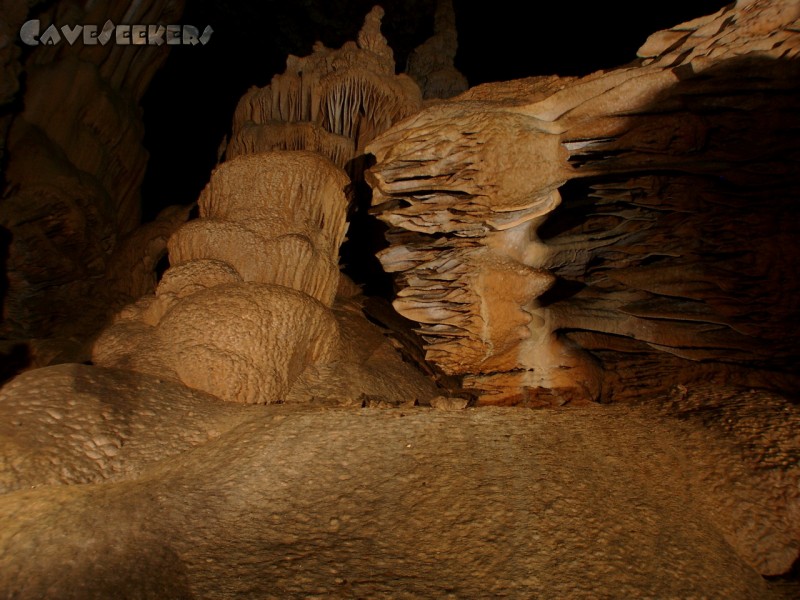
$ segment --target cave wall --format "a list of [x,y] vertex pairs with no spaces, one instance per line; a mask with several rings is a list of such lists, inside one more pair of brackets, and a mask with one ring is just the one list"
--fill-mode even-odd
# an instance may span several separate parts
[[[139,103],[153,75],[167,57],[169,46],[70,45],[64,41],[57,45],[28,48],[23,54],[15,43],[6,45],[6,75],[20,74],[20,66],[7,58],[24,56],[24,81],[8,124],[5,188],[0,224],[7,242],[6,283],[1,334],[4,348],[26,346],[32,365],[87,358],[87,342],[115,309],[153,287],[156,267],[170,232],[187,216],[186,211],[171,209],[155,224],[134,234],[140,223],[140,188],[148,156],[142,145],[143,127]],[[127,5],[107,0],[87,3],[60,2],[30,14],[19,4],[4,13],[4,23],[15,39],[24,18],[40,18],[43,30],[47,25],[104,24],[108,19],[116,23],[179,22],[184,0],[154,0]]]

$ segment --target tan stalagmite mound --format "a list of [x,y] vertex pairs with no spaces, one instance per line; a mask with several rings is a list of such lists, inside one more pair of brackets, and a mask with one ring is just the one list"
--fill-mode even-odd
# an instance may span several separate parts
[[232,138],[227,150],[227,158],[249,153],[277,150],[311,150],[321,153],[343,169],[354,158],[362,154],[367,143],[401,119],[418,111],[422,101],[419,89],[412,79],[404,74],[396,75],[393,53],[380,31],[383,9],[376,5],[367,16],[356,42],[349,42],[336,51],[317,44],[314,53],[306,57],[289,56],[285,73],[275,76],[268,87],[250,89],[240,101],[234,117]]
[[[368,176],[374,190],[373,211],[393,228],[380,259],[402,287],[395,305],[399,312],[418,322],[428,346],[428,358],[481,394],[483,403],[550,405],[598,398],[623,399],[666,389],[677,381],[700,377],[797,392],[796,303],[800,232],[796,215],[798,152],[797,137],[800,78],[800,3],[758,0],[738,3],[714,14],[651,36],[631,65],[577,79],[546,77],[479,86],[454,99],[432,105],[373,141],[366,149],[378,159]],[[736,228],[747,222],[746,235]]]
[[331,361],[336,355],[338,340],[336,320],[330,312],[339,282],[338,251],[346,230],[347,199],[343,191],[349,181],[345,174],[319,154],[308,152],[276,152],[238,157],[218,167],[199,200],[200,218],[181,227],[168,243],[171,264],[153,296],[146,297],[124,311],[96,342],[93,357],[97,365],[121,368],[176,379],[191,387],[233,402],[260,403],[282,401],[293,382],[308,365]]
[[346,231],[347,200],[343,192],[349,181],[346,175],[319,155],[311,152],[276,152],[240,157],[219,166],[199,200],[201,218],[180,229],[169,242],[171,264],[179,265],[190,260],[207,259],[221,260],[233,266],[245,281],[280,284],[300,290],[327,305],[332,303],[339,280],[338,251]]
[[412,51],[408,59],[407,73],[419,84],[424,100],[448,98],[468,90],[468,82],[462,73],[455,68],[454,63],[458,46],[457,39],[456,18],[452,0],[437,0],[434,25],[434,35]]

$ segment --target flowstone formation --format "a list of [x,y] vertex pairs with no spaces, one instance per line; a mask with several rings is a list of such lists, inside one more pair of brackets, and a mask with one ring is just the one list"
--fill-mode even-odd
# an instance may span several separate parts
[[405,74],[396,75],[393,53],[380,31],[383,9],[376,5],[367,16],[356,42],[347,42],[341,49],[333,50],[317,44],[312,55],[305,57],[289,56],[285,73],[274,77],[270,85],[263,88],[252,88],[240,101],[235,113],[232,137],[226,153],[229,158],[242,154],[275,150],[313,150],[326,156],[337,166],[344,168],[355,158],[363,154],[365,145],[396,122],[418,111],[421,105],[421,93],[413,80]]
[[[305,598],[311,593],[326,597],[437,597],[449,592],[462,597],[514,596],[547,598],[648,597],[718,597],[760,600],[785,598],[757,573],[784,573],[797,557],[796,478],[778,479],[779,470],[753,469],[761,451],[776,460],[791,460],[797,446],[785,429],[797,428],[796,410],[788,421],[781,401],[773,398],[768,419],[754,421],[747,404],[764,405],[766,399],[738,393],[733,397],[744,411],[725,411],[741,447],[718,429],[699,422],[688,397],[680,421],[643,409],[621,406],[552,411],[488,408],[459,411],[346,409],[317,411],[287,406],[246,406],[217,403],[210,397],[150,378],[79,365],[61,365],[24,374],[0,393],[0,435],[17,443],[11,464],[2,463],[1,481],[18,490],[0,495],[0,592],[16,598]],[[749,433],[778,417],[772,441]],[[60,397],[53,393],[67,383],[76,390]],[[113,394],[97,399],[98,384]],[[170,402],[160,406],[152,397],[162,394]]]
[[393,228],[380,259],[402,287],[394,304],[400,313],[420,323],[429,359],[479,393],[483,403],[545,405],[639,397],[697,377],[797,392],[798,272],[800,261],[797,201],[800,194],[797,135],[800,36],[798,3],[758,0],[737,3],[714,14],[651,36],[631,65],[577,79],[546,77],[479,86],[453,100],[428,107],[372,142],[367,148],[378,160],[368,176],[374,190],[373,211]]
[[95,344],[92,358],[97,365],[128,369],[174,379],[232,402],[261,403],[283,400],[295,378],[309,365],[333,360],[337,343],[337,325],[329,310],[339,283],[338,251],[346,230],[347,199],[344,190],[349,180],[345,174],[321,155],[309,152],[273,152],[238,157],[219,166],[199,199],[200,218],[183,225],[169,240],[170,266],[153,295],[145,297],[121,313]]

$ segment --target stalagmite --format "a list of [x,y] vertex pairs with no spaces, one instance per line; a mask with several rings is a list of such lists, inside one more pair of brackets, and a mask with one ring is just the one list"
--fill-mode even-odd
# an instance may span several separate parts
[[452,0],[437,0],[434,28],[434,35],[414,50],[409,57],[407,72],[419,85],[425,100],[453,97],[467,90],[468,84],[463,74],[455,68],[454,63],[458,46],[455,16]]
[[234,402],[259,403],[282,401],[295,380],[308,365],[333,360],[337,346],[337,325],[330,311],[339,282],[338,251],[346,230],[347,199],[343,191],[349,180],[343,172],[320,155],[312,152],[273,152],[238,157],[219,166],[199,199],[200,219],[187,223],[172,236],[168,245],[171,265],[155,292],[121,313],[95,344],[93,359],[98,365],[128,369],[179,380],[186,385]]

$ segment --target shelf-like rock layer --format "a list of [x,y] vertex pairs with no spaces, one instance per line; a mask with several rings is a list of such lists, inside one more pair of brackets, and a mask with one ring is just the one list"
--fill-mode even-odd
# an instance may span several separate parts
[[[427,356],[447,373],[459,375],[489,403],[559,404],[655,389],[691,371],[797,391],[796,364],[798,242],[798,168],[800,5],[762,0],[735,4],[720,12],[651,36],[631,65],[578,79],[546,77],[479,86],[450,101],[430,106],[373,141],[367,148],[378,159],[367,178],[374,188],[373,211],[393,228],[381,260],[402,287],[394,306],[417,323],[428,344]],[[638,370],[663,355],[662,369]]]

